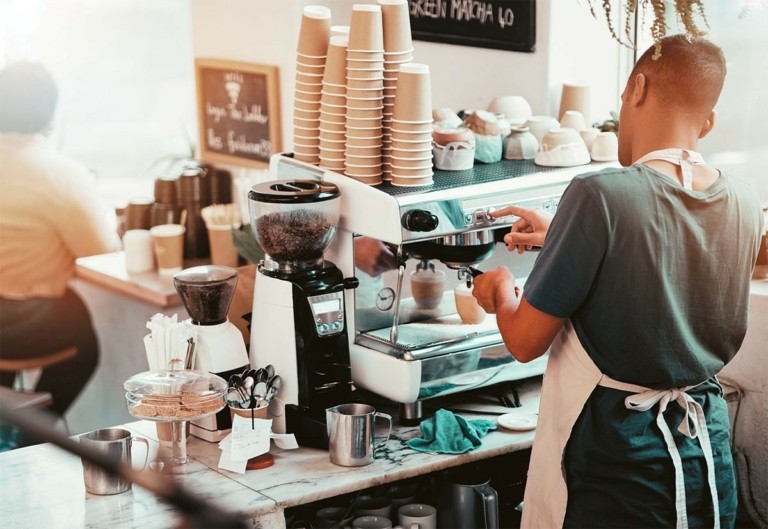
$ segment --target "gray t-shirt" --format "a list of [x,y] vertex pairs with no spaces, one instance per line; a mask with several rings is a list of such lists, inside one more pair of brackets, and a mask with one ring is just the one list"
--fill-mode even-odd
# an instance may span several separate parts
[[664,388],[700,383],[717,373],[738,351],[746,331],[750,275],[757,256],[762,219],[761,203],[747,183],[723,175],[705,191],[689,191],[668,177],[641,164],[627,168],[612,168],[575,177],[564,193],[541,252],[526,283],[524,296],[532,306],[552,316],[570,318],[583,346],[601,371],[615,379],[651,387]]

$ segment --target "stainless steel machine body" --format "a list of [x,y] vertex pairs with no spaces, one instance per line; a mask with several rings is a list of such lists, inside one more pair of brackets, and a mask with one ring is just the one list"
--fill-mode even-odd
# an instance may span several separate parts
[[[317,178],[336,184],[341,192],[341,215],[337,236],[325,255],[342,270],[344,277],[357,276],[359,287],[345,292],[352,378],[355,385],[394,401],[407,405],[418,415],[418,406],[423,400],[504,382],[542,375],[547,355],[524,365],[516,361],[505,348],[493,315],[489,315],[482,324],[463,325],[456,311],[453,288],[467,279],[468,266],[487,270],[500,264],[508,266],[522,283],[529,272],[535,257],[509,252],[504,243],[496,243],[515,221],[515,217],[492,219],[488,212],[513,204],[555,212],[564,189],[575,175],[609,166],[604,164],[566,168],[538,167],[531,161],[505,161],[494,164],[481,164],[467,171],[436,171],[433,185],[426,187],[396,187],[387,182],[373,188],[345,176],[296,161],[285,155],[274,155],[271,161],[271,173],[274,178]],[[409,284],[410,273],[419,265],[445,271],[446,278],[442,300],[435,309],[424,310],[415,305]],[[389,247],[397,255],[399,267],[373,278],[355,266],[357,253],[362,251],[363,238],[374,239]]]

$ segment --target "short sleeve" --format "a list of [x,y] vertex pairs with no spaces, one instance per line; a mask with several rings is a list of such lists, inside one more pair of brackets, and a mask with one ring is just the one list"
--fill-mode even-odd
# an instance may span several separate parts
[[576,177],[568,186],[562,197],[545,239],[545,243],[525,284],[524,295],[529,304],[550,315],[567,319],[582,305],[589,295],[608,246],[608,233],[604,213],[599,200],[595,199],[584,177]]

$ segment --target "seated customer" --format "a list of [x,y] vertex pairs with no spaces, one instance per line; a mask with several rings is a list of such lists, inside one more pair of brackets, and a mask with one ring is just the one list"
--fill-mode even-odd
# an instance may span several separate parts
[[[67,286],[75,273],[75,258],[118,250],[120,242],[95,191],[94,178],[83,165],[58,153],[44,135],[49,129],[57,102],[57,88],[51,76],[42,66],[32,63],[14,63],[0,70],[0,211],[0,359],[27,359],[47,355],[74,345],[79,350],[75,357],[43,370],[36,390],[50,392],[54,398],[50,409],[61,417],[88,382],[98,363],[99,347],[88,310],[77,294]],[[0,381],[4,387],[12,385],[16,373],[1,372]]]

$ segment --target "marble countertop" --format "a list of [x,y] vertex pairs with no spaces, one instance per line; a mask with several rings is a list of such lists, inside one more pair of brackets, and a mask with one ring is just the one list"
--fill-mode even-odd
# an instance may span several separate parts
[[[531,447],[535,431],[512,432],[500,428],[484,437],[480,448],[463,455],[430,454],[414,451],[406,446],[407,440],[420,435],[419,427],[396,426],[390,439],[371,465],[351,468],[332,465],[327,451],[302,447],[297,450],[281,450],[273,446],[270,452],[275,458],[274,466],[238,474],[218,469],[219,446],[190,436],[188,443],[189,464],[186,473],[174,478],[192,493],[242,515],[254,528],[271,529],[285,528],[284,509],[344,494],[526,449]],[[45,527],[49,529],[79,527],[120,529],[130,527],[169,528],[178,522],[177,513],[136,484],[131,491],[113,496],[98,496],[85,493],[80,458],[46,444],[0,453],[0,519],[6,527]],[[521,382],[519,389],[522,411],[537,412],[541,378]],[[156,458],[160,448],[154,423],[138,420],[123,426],[150,440],[150,461]],[[138,444],[134,450],[134,465],[141,464],[143,446]],[[494,418],[489,415],[461,414],[469,418]]]

